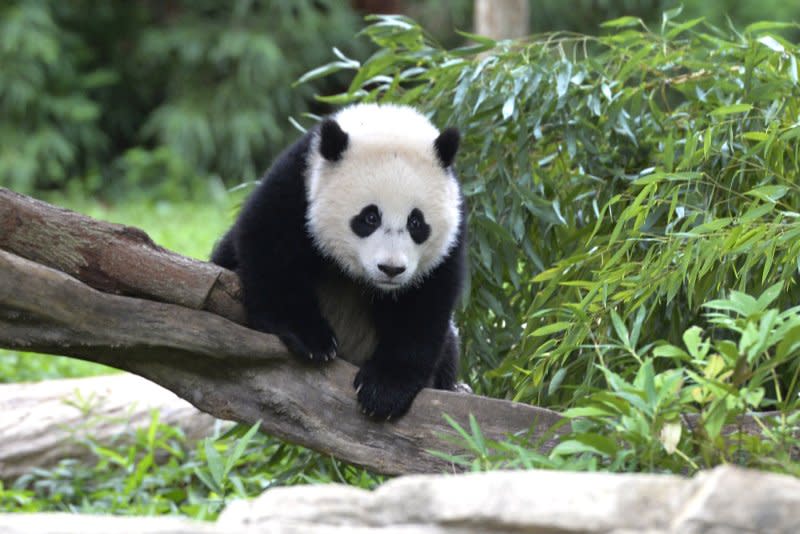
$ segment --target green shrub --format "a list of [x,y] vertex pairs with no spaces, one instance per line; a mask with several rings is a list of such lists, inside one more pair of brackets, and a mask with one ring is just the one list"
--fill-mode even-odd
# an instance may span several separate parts
[[[742,26],[768,17],[772,20],[788,21],[795,20],[800,16],[800,5],[782,0],[762,0],[758,2],[744,2],[737,0],[715,0],[711,2],[703,0],[574,0],[567,2],[557,0],[540,0],[531,4],[530,23],[532,32],[536,33],[556,30],[595,34],[599,32],[609,33],[600,27],[601,22],[625,16],[633,16],[641,18],[648,24],[658,25],[666,11],[668,17],[674,17],[676,12],[681,12],[686,20],[702,17],[709,23],[722,27],[728,27],[731,21]],[[800,34],[796,30],[790,33],[796,37]]]
[[213,520],[232,499],[253,497],[272,486],[338,482],[366,488],[375,487],[383,478],[300,447],[284,445],[275,439],[255,433],[258,423],[250,428],[236,427],[222,436],[216,435],[189,446],[181,430],[161,423],[157,413],[153,411],[149,427],[125,433],[125,444],[102,445],[88,439],[84,445],[93,453],[94,461],[67,459],[50,469],[36,468],[7,486],[0,482],[0,512],[64,512],[125,515],[183,515],[202,520]]
[[[181,155],[195,172],[216,174],[230,185],[258,178],[275,156],[299,133],[291,127],[287,118],[305,113],[314,91],[313,87],[292,88],[292,82],[307,68],[322,62],[336,45],[351,53],[359,49],[352,37],[357,28],[357,19],[352,12],[331,1],[304,0],[297,2],[264,1],[223,4],[214,1],[180,2],[179,15],[163,23],[146,28],[141,35],[136,52],[138,61],[150,72],[160,72],[165,97],[151,112],[141,131],[144,137]],[[316,87],[317,92],[329,90],[337,83],[327,83]]]
[[[651,386],[654,377],[680,399],[677,412],[696,411],[727,423],[744,410],[779,408],[788,412],[798,407],[797,361],[800,350],[796,344],[777,355],[774,345],[727,344],[738,335],[716,317],[704,318],[702,304],[725,296],[769,293],[770,311],[760,310],[753,320],[759,331],[772,331],[761,322],[800,302],[796,281],[800,251],[800,187],[798,183],[799,47],[769,31],[798,28],[796,24],[758,22],[731,34],[705,29],[702,20],[675,21],[671,12],[654,32],[633,16],[607,22],[605,38],[551,33],[523,42],[495,42],[471,35],[473,44],[449,51],[435,45],[413,21],[400,17],[377,17],[365,32],[380,49],[356,69],[349,91],[323,100],[339,103],[361,100],[411,103],[429,112],[438,125],[458,125],[465,137],[458,167],[470,207],[472,282],[460,322],[465,336],[465,370],[479,392],[561,409],[580,406],[599,391]],[[709,384],[697,379],[711,354],[667,357],[653,348],[665,343],[681,347],[686,335],[700,335],[715,348],[714,365],[722,365],[712,399],[727,398],[723,412],[688,394]],[[656,444],[665,419],[650,421],[651,444]],[[649,463],[637,451],[636,462],[623,464],[641,470]]]

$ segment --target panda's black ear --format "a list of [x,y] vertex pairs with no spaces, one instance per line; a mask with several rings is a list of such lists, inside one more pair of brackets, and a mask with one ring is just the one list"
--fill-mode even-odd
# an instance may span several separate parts
[[343,131],[337,122],[332,119],[325,119],[322,123],[320,129],[320,154],[327,160],[333,162],[339,161],[348,145],[349,138],[347,133]]
[[434,142],[434,147],[438,158],[443,167],[446,168],[452,165],[459,146],[460,139],[460,135],[457,129],[453,128],[447,128],[438,136]]

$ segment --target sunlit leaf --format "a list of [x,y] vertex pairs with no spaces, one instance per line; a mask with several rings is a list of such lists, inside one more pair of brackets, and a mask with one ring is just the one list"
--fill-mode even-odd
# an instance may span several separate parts
[[557,322],[538,328],[531,333],[531,335],[536,336],[543,336],[563,331],[572,326],[572,323],[566,322]]
[[638,26],[643,25],[641,18],[630,16],[625,16],[618,18],[612,20],[606,21],[600,24],[601,27],[606,28],[618,28]]
[[722,106],[711,111],[711,114],[715,116],[723,116],[733,114],[743,113],[748,112],[753,109],[752,104],[742,103],[737,104]]
[[664,447],[665,451],[669,454],[674,454],[677,449],[677,446],[680,440],[682,428],[681,424],[677,421],[672,423],[665,423],[662,427],[659,435],[659,439]]

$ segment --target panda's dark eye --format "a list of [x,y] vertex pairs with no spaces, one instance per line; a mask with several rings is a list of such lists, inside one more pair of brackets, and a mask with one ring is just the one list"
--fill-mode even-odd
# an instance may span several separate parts
[[372,234],[381,224],[381,215],[377,206],[370,204],[364,208],[355,216],[350,220],[350,226],[353,232],[358,236],[364,238]]
[[371,226],[378,226],[380,222],[380,219],[377,213],[373,212],[370,212],[366,214],[364,218],[364,222]]
[[423,212],[417,208],[414,208],[409,215],[407,220],[406,227],[415,243],[420,244],[427,240],[431,232],[431,227],[426,223]]

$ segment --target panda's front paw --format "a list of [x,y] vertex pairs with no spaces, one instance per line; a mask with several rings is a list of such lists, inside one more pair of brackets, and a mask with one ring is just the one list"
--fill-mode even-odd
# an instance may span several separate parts
[[278,336],[292,353],[301,358],[315,363],[328,361],[334,359],[337,354],[338,345],[336,337],[331,327],[324,319],[320,318],[318,323],[307,319],[299,324],[279,329]]
[[406,379],[376,365],[369,359],[355,376],[354,385],[362,412],[377,419],[387,420],[399,417],[407,412],[420,389],[424,386],[416,381]]

